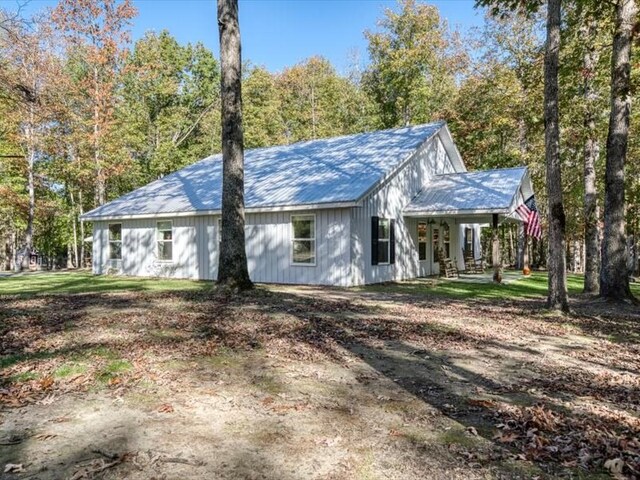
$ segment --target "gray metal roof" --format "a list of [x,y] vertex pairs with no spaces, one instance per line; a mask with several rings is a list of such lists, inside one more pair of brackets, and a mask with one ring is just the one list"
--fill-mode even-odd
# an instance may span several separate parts
[[404,210],[406,214],[416,214],[428,216],[433,216],[445,214],[500,213],[505,214],[511,212],[519,200],[519,193],[524,184],[525,190],[530,190],[529,180],[526,167],[511,168],[449,174],[435,177],[423,191],[416,196]]
[[[400,165],[426,140],[434,135],[444,126],[444,121],[429,124],[298,143],[290,145],[247,150],[245,154],[245,207],[250,208],[261,208],[350,203],[358,200],[373,186]],[[222,160],[219,154],[207,158],[140,188],[91,211],[82,216],[85,220],[134,216],[217,211],[221,208],[222,174]]]

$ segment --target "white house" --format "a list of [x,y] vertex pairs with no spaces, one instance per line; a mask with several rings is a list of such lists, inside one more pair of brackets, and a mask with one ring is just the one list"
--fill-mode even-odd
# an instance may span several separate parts
[[[445,122],[429,124],[245,151],[246,248],[250,275],[254,282],[350,286],[414,278],[438,273],[435,249],[440,248],[463,269],[463,248],[480,257],[479,225],[490,223],[496,214],[500,222],[510,219],[518,221],[515,209],[533,193],[527,168],[467,172]],[[93,222],[93,270],[95,274],[116,273],[127,275],[203,279],[216,279],[219,247],[222,176],[222,155],[214,155],[136,190],[85,214],[82,219]]]

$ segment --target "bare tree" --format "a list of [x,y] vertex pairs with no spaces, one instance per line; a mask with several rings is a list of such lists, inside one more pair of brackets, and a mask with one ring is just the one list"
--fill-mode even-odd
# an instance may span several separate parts
[[629,275],[627,263],[628,254],[625,231],[626,227],[625,216],[625,175],[624,171],[627,151],[631,104],[630,80],[631,72],[630,58],[634,30],[638,9],[635,0],[618,0],[616,7],[615,29],[611,63],[611,107],[606,152],[605,196],[604,211],[604,230],[602,252],[602,266],[600,276],[600,296],[617,300],[634,300],[629,285]]
[[565,230],[566,224],[562,193],[561,164],[559,146],[558,78],[561,19],[561,0],[549,0],[547,12],[547,35],[544,68],[544,104],[546,175],[548,199],[549,223],[548,280],[549,293],[547,305],[549,309],[569,311],[566,277],[566,262],[565,253],[566,249]]
[[248,273],[245,245],[244,184],[244,164],[241,83],[241,45],[238,15],[238,0],[218,0],[218,20],[220,43],[221,81],[223,182],[222,199],[222,226],[218,273],[218,284],[239,290],[249,289],[253,286]]

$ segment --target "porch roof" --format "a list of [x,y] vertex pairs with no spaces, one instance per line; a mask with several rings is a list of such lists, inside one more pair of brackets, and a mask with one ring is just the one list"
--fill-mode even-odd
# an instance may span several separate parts
[[415,217],[459,216],[471,216],[493,214],[498,214],[520,220],[514,213],[515,209],[533,194],[530,178],[526,167],[518,167],[483,171],[452,173],[435,177],[422,192],[415,197],[404,210],[405,215]]

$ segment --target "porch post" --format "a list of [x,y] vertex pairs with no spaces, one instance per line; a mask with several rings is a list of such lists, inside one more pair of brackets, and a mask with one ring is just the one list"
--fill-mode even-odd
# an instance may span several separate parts
[[502,278],[501,265],[501,256],[499,236],[498,227],[498,214],[493,214],[492,223],[492,260],[494,272],[493,277],[493,282],[501,283]]

